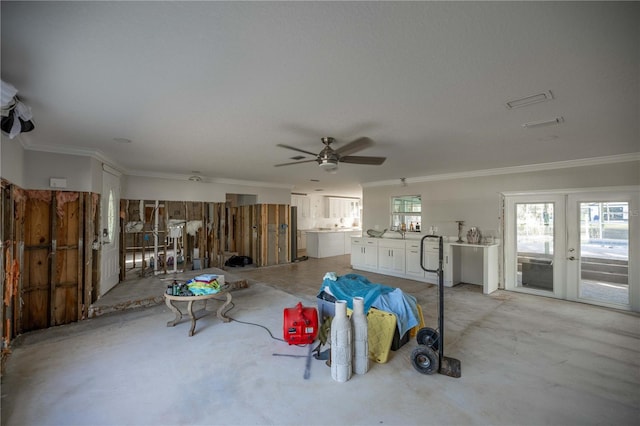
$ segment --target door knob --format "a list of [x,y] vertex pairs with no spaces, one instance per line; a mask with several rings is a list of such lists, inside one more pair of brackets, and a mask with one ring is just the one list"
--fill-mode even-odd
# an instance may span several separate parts
[[577,259],[573,256],[571,256],[566,259],[570,260],[575,260]]

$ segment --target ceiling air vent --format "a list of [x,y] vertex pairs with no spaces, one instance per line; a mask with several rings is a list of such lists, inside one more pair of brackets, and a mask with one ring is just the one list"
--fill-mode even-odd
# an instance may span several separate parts
[[547,120],[537,121],[530,122],[522,124],[522,127],[527,128],[532,128],[549,126],[559,124],[564,122],[564,118],[562,117],[555,117],[555,118]]
[[552,91],[547,91],[542,93],[531,95],[517,99],[512,100],[505,103],[505,106],[509,109],[517,108],[526,106],[537,103],[548,101],[553,99]]

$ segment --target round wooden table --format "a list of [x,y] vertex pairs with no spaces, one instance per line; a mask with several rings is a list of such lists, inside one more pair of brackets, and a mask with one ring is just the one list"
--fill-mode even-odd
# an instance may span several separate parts
[[174,312],[176,316],[174,320],[167,322],[167,327],[174,327],[182,318],[182,313],[174,304],[175,301],[184,302],[188,302],[187,307],[187,311],[191,320],[191,327],[189,332],[189,336],[193,336],[195,331],[196,322],[196,318],[193,312],[193,303],[197,301],[205,301],[205,310],[207,301],[211,299],[216,299],[217,296],[226,295],[226,302],[217,310],[217,317],[224,322],[228,322],[232,320],[224,315],[224,311],[227,306],[231,304],[232,300],[232,296],[227,287],[217,293],[204,295],[190,296],[179,296],[164,294],[166,305]]

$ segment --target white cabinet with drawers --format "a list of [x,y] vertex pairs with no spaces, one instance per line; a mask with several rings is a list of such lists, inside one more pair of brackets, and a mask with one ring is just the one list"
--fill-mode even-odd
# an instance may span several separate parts
[[[439,266],[439,242],[435,239],[427,239],[423,242],[418,239],[405,239],[407,240],[385,238],[351,237],[351,264],[353,269],[361,270],[416,280],[436,284],[438,283],[438,275],[434,272],[425,272],[422,268],[420,260],[421,244],[424,244],[422,265],[426,268],[432,270],[437,270]],[[444,286],[453,286],[452,271],[452,266],[449,261],[451,257],[449,244],[444,244],[443,251]]]
[[378,242],[378,272],[389,275],[404,277],[406,268],[405,261],[406,255],[405,240],[381,239]]
[[421,281],[425,281],[425,273],[421,266],[420,261],[420,246],[421,242],[418,240],[407,240],[406,243],[406,274],[407,278],[409,278]]
[[365,237],[351,237],[351,264],[353,269],[365,270],[372,272],[377,272],[378,266],[378,239]]
[[[420,261],[421,245],[423,243],[423,266],[427,269],[436,271],[439,267],[439,240],[431,238],[425,239],[408,239],[404,240],[387,238],[351,237],[351,264],[354,269],[395,276],[429,283],[438,284],[439,278],[437,272],[427,272],[422,269]],[[482,285],[484,294],[489,294],[498,288],[498,250],[499,244],[479,245],[451,242],[444,242],[443,247],[443,284],[447,287],[451,287],[461,282],[466,282]],[[461,250],[472,250],[482,256],[480,267],[482,274],[481,282],[466,281],[463,273],[479,269],[473,265],[462,265],[462,255]]]

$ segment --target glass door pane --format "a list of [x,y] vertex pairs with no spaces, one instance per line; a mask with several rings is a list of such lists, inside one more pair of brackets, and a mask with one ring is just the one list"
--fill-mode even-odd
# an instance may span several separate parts
[[581,202],[579,206],[580,216],[579,249],[580,271],[578,287],[578,298],[600,302],[629,305],[629,202],[599,202]]
[[539,202],[535,203],[516,203],[516,231],[517,287],[554,292],[553,272],[554,248],[554,203],[546,202]]

